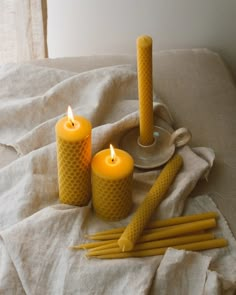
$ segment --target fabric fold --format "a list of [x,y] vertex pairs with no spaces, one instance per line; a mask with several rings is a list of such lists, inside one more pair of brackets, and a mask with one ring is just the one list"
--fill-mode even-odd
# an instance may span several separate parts
[[163,295],[169,294],[178,295],[186,294],[199,295],[203,294],[204,287],[207,275],[207,271],[210,263],[211,258],[198,253],[180,250],[177,250],[169,248],[165,254],[161,262],[157,271],[156,284],[158,288],[158,294]]

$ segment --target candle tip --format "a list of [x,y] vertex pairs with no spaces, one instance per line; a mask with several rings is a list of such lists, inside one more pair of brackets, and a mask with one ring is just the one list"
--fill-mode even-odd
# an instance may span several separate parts
[[79,250],[80,249],[79,246],[69,246],[68,249],[71,250]]
[[89,254],[86,254],[84,255],[87,260],[89,260],[94,257],[95,259],[96,257],[88,255]]

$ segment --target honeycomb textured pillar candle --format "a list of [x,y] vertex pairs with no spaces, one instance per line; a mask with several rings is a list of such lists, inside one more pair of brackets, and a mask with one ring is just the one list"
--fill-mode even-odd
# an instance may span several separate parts
[[128,216],[132,207],[132,190],[133,168],[133,159],[128,153],[122,150],[118,149],[113,150],[111,146],[111,149],[106,149],[99,152],[92,158],[92,191],[93,207],[97,215],[102,219],[111,221],[120,220]]
[[83,117],[70,115],[73,117],[65,117],[58,121],[56,125],[57,156],[59,191],[60,202],[72,205],[84,206],[87,205],[91,197],[91,171],[90,167],[91,161],[91,125],[89,121]]
[[153,97],[152,74],[152,41],[151,37],[145,35],[137,38],[137,57],[138,89],[139,101],[140,123],[140,136],[139,141],[141,145],[147,146],[152,144],[154,140],[153,133],[154,128],[153,109]]
[[148,193],[144,200],[139,207],[132,218],[131,221],[126,228],[118,241],[118,245],[123,252],[132,250],[134,247],[136,242],[141,235],[143,230],[149,221],[154,211],[158,205],[163,199],[165,197],[166,193],[174,179],[181,167],[183,162],[181,155],[176,154],[165,166],[158,177],[151,189]]

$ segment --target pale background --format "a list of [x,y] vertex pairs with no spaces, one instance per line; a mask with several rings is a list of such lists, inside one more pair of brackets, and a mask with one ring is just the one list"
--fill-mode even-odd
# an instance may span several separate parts
[[57,57],[87,55],[110,54],[136,54],[135,44],[137,36],[144,34],[150,35],[153,39],[153,50],[184,48],[197,48],[202,47],[211,49],[221,54],[236,76],[236,0],[115,0],[48,0],[48,41],[49,57]]

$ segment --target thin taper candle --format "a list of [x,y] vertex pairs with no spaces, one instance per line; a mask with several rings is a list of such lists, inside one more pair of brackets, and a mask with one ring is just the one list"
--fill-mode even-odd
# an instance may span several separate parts
[[[212,218],[211,219],[201,220],[178,225],[169,227],[160,231],[161,230],[148,234],[142,234],[136,242],[136,243],[153,241],[158,240],[185,235],[197,233],[199,234],[201,232],[208,229],[213,228],[216,226],[216,219]],[[105,242],[106,241],[112,241],[109,239],[106,240],[106,236],[107,235],[103,236]],[[126,243],[123,244],[126,245]]]
[[[181,250],[196,251],[206,250],[211,249],[225,247],[228,245],[228,241],[226,239],[222,238],[216,238],[218,239],[213,239],[205,241],[191,243],[173,246],[173,248]],[[94,258],[105,259],[117,259],[121,258],[138,257],[144,257],[160,255],[166,254],[165,253],[168,248],[169,247],[162,247],[164,248],[159,248],[147,250],[140,250],[127,252],[123,252],[111,254],[101,255],[97,256],[93,256]]]
[[76,245],[69,246],[69,249],[74,250],[87,249],[96,248],[102,245],[105,246],[103,245],[113,244],[111,243],[115,242],[117,246],[117,240],[108,240],[110,241],[105,241],[93,242],[87,243]]
[[[214,239],[215,237],[213,233],[206,233],[202,234],[194,235],[183,236],[167,239],[161,240],[142,243],[135,245],[133,251],[154,249],[166,247],[172,247],[178,245],[204,241]],[[119,253],[121,252],[120,248],[117,245],[116,248],[112,247],[110,248],[102,249],[98,247],[97,248],[93,248],[89,251],[87,255],[90,256],[96,256],[110,254]]]
[[[190,215],[189,215],[174,217],[166,219],[158,220],[148,223],[145,229],[152,229],[166,227],[174,225],[186,223],[196,221],[212,218],[216,218],[218,217],[218,213],[213,211],[208,211],[210,212],[206,212]],[[96,236],[103,236],[107,234],[108,235],[118,233],[122,233],[125,229],[125,227],[121,227],[119,228],[115,228],[102,231],[94,233],[90,235],[87,236],[92,239]]]

